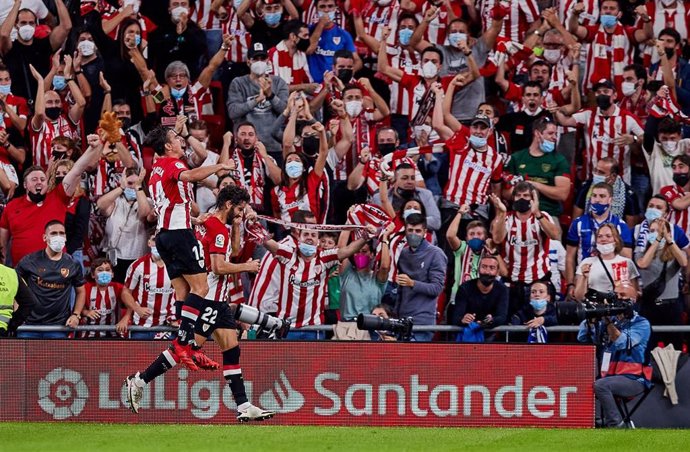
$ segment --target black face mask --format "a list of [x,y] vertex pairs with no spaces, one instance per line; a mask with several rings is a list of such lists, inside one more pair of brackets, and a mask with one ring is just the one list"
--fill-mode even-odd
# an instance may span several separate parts
[[665,48],[665,52],[668,59],[672,59],[675,54],[675,49],[671,48]]
[[315,136],[308,136],[302,138],[302,149],[305,155],[314,157],[319,152],[320,144],[320,138]]
[[62,183],[64,179],[64,176],[57,176],[56,175],[55,180],[56,185],[58,185]]
[[482,285],[487,286],[491,285],[494,281],[495,281],[496,277],[495,275],[481,274],[479,276],[479,280]]
[[684,187],[690,180],[690,174],[686,173],[675,173],[677,174],[673,174],[673,181],[678,185]]
[[54,159],[57,160],[65,159],[67,157],[66,152],[52,152],[51,154]]
[[240,148],[241,154],[246,158],[250,157],[254,155],[254,148],[246,149]]
[[395,143],[380,143],[382,144],[378,144],[378,149],[382,156],[384,156],[391,153],[395,151],[396,148]]
[[57,120],[62,112],[62,109],[59,107],[48,107],[50,108],[45,108],[45,115],[51,120]]
[[122,128],[126,130],[127,129],[131,126],[131,118],[129,117],[122,117],[124,118],[120,118],[120,120],[122,124]]
[[397,189],[398,193],[400,197],[407,200],[411,199],[414,197],[416,190],[412,189],[409,190],[405,189]]
[[27,194],[32,202],[36,204],[40,203],[44,201],[46,197],[46,195],[42,193],[38,193],[28,192]]
[[607,95],[602,94],[596,96],[596,102],[598,107],[602,110],[606,110],[610,108],[612,104],[611,103],[611,97]]
[[310,39],[304,38],[299,38],[298,42],[296,44],[296,49],[300,51],[305,52],[309,47],[310,43]]
[[517,200],[513,201],[512,205],[514,210],[520,213],[525,213],[530,210],[531,206],[531,201],[527,199],[522,198]]
[[349,83],[351,80],[353,76],[353,70],[351,69],[339,69],[337,73],[337,77],[345,84]]

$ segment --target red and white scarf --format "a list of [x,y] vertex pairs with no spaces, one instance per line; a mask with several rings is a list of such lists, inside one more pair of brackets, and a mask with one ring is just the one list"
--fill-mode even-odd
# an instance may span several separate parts
[[232,155],[238,175],[235,179],[241,187],[247,190],[250,195],[250,204],[256,208],[262,208],[264,199],[264,191],[265,181],[264,176],[266,173],[266,165],[258,151],[254,153],[250,183],[248,187],[245,180],[244,157],[239,149],[235,149]]
[[[613,80],[619,92],[621,91],[624,67],[632,62],[632,46],[623,26],[619,22],[612,33],[607,33],[601,25],[589,50],[586,72],[586,86],[589,88],[601,80]],[[611,52],[607,51],[611,48]]]

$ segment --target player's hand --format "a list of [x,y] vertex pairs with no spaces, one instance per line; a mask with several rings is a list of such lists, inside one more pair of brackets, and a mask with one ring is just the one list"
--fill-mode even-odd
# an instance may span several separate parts
[[399,274],[396,279],[396,283],[400,286],[407,287],[414,287],[414,280],[409,277],[408,275],[404,274]]
[[260,261],[256,259],[249,259],[245,264],[245,270],[243,271],[254,273],[258,273],[260,264]]

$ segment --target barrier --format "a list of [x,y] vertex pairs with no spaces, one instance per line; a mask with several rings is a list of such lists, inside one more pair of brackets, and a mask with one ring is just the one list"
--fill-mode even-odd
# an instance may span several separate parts
[[[426,344],[412,343],[253,342],[242,343],[243,371],[248,394],[254,403],[279,412],[271,423],[297,425],[348,425],[592,427],[594,414],[593,377],[595,347],[583,345]],[[125,407],[126,394],[121,383],[128,374],[144,368],[161,350],[160,342],[6,340],[0,342],[0,351],[3,357],[0,382],[5,390],[0,420],[124,422],[137,423],[234,423],[235,404],[220,372],[190,372],[178,366],[146,387],[140,415],[131,414]],[[217,348],[209,347],[208,354],[218,362],[222,358]]]

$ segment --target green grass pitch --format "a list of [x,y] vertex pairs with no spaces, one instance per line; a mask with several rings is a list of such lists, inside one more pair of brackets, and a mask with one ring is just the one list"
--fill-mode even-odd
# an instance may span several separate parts
[[248,425],[147,425],[67,423],[18,423],[0,423],[0,451],[14,452],[29,451],[99,451],[195,451],[323,451],[391,451],[528,450],[565,451],[580,450],[585,451],[686,450],[690,433],[680,430],[612,430],[469,428],[422,428],[320,427],[272,426],[268,423]]

